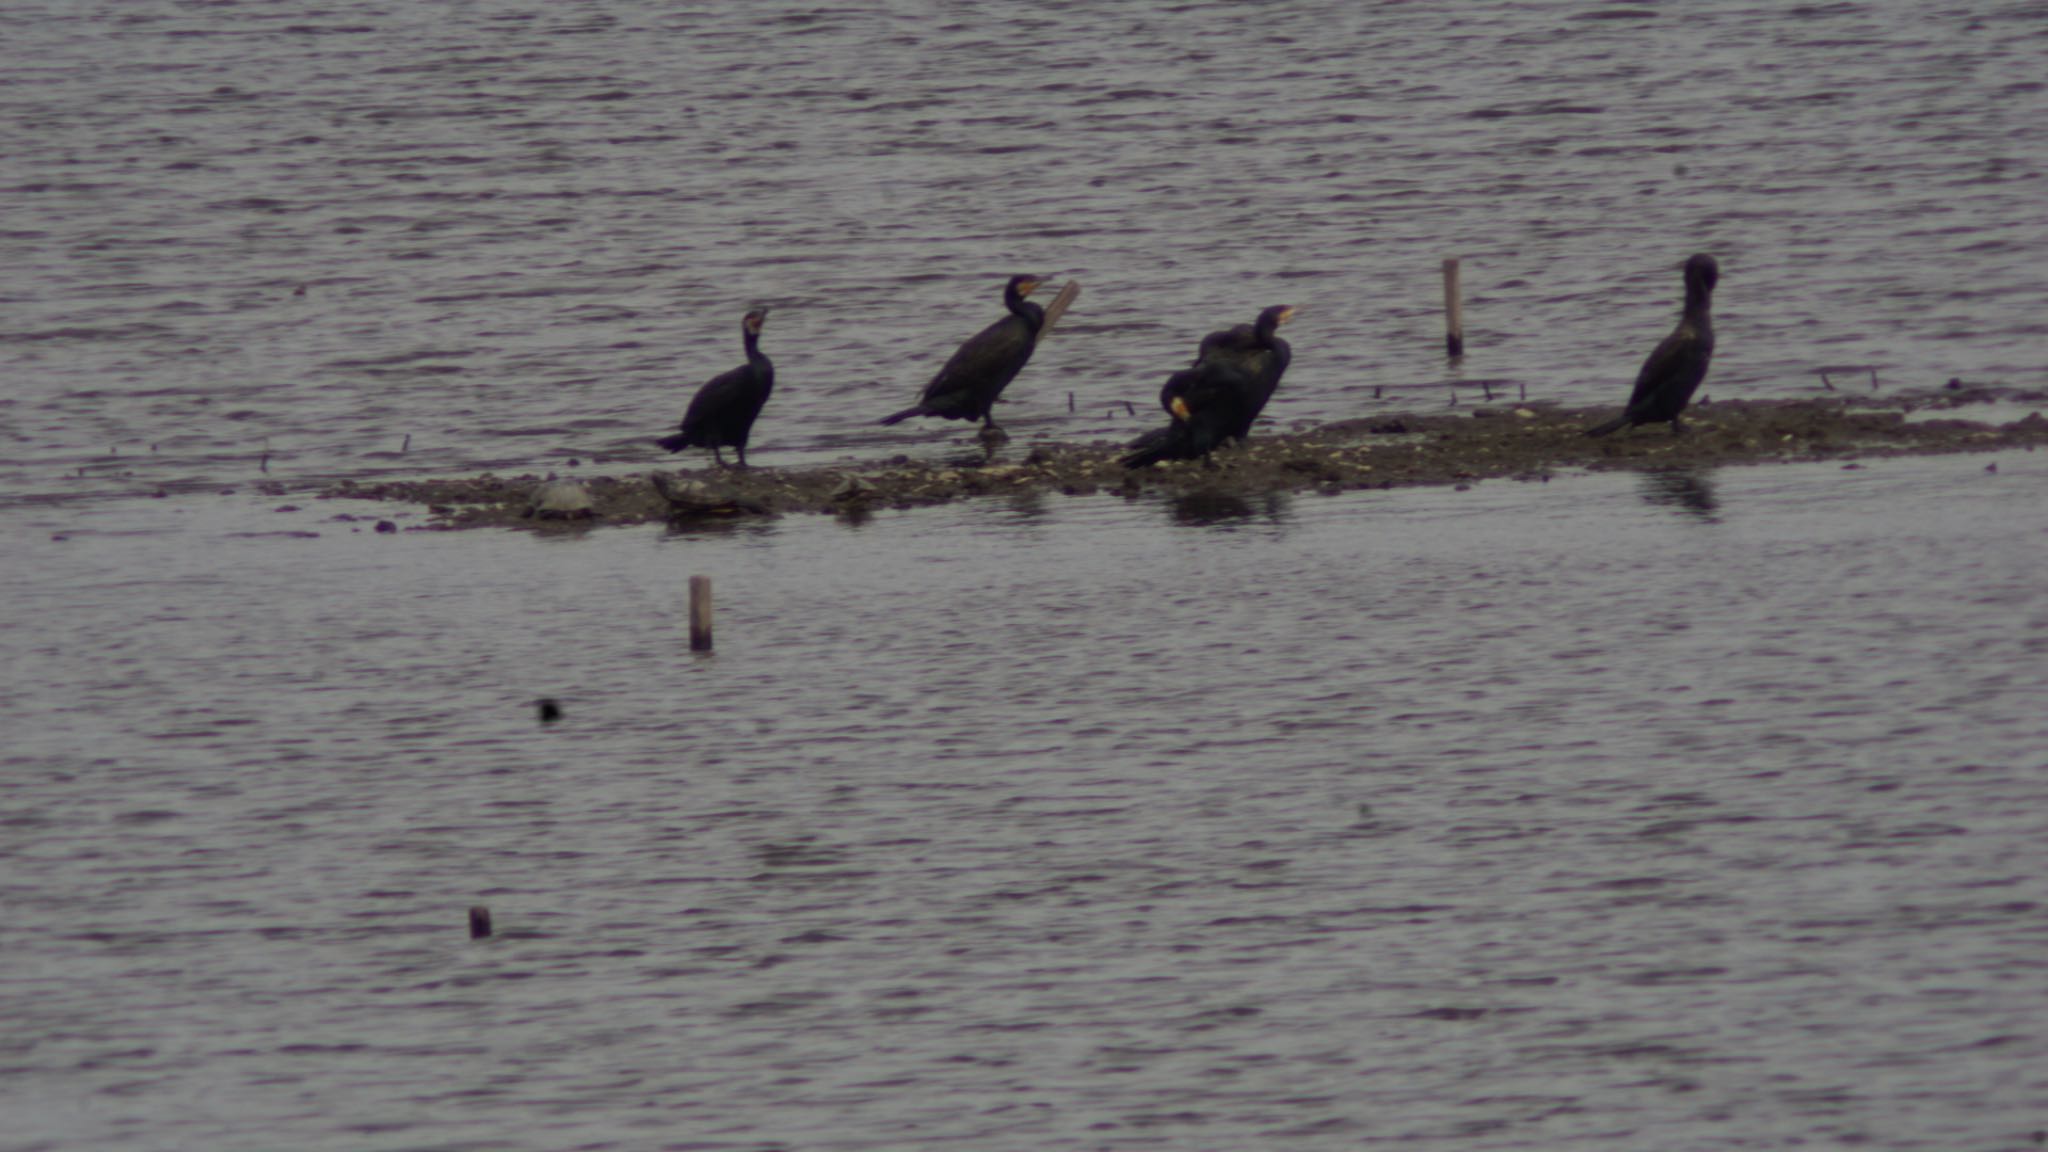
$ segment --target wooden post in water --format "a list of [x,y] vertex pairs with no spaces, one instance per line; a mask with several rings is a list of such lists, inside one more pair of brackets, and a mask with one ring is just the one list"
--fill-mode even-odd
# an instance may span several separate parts
[[491,915],[487,906],[477,905],[470,908],[468,912],[470,935],[472,939],[481,939],[493,934]]
[[1446,341],[1447,355],[1454,359],[1461,358],[1464,353],[1462,327],[1462,303],[1460,283],[1460,259],[1448,258],[1442,262],[1447,330]]
[[713,611],[711,578],[705,576],[692,576],[689,583],[690,591],[689,615],[690,649],[696,652],[707,652],[713,650]]
[[1081,290],[1078,281],[1070,280],[1044,309],[1044,316],[1038,335],[1041,340],[1049,334],[1053,326],[1077,298]]

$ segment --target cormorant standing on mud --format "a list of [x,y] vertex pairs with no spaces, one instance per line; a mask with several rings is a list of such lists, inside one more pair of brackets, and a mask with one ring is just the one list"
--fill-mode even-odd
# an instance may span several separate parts
[[1214,332],[1203,338],[1194,366],[1171,375],[1161,392],[1161,403],[1173,418],[1173,424],[1139,437],[1121,462],[1128,468],[1142,468],[1162,460],[1203,458],[1228,440],[1248,440],[1250,428],[1276,389],[1291,359],[1291,347],[1275,333],[1294,316],[1294,307],[1282,305],[1263,309],[1255,323]]
[[1293,306],[1280,305],[1263,309],[1252,325],[1241,324],[1205,337],[1197,362],[1213,357],[1235,357],[1256,380],[1256,387],[1246,406],[1248,410],[1241,423],[1227,430],[1231,438],[1240,441],[1248,439],[1251,426],[1275,392],[1291,360],[1291,345],[1277,336],[1277,329],[1290,322],[1296,312]]
[[1707,373],[1714,347],[1710,313],[1711,296],[1718,279],[1718,265],[1710,255],[1694,254],[1684,266],[1685,301],[1681,319],[1674,331],[1661,341],[1642,366],[1625,412],[1620,417],[1587,430],[1587,436],[1603,436],[1627,426],[1669,421],[1675,435],[1684,431],[1679,417]]
[[986,429],[996,429],[990,412],[998,396],[1029,362],[1045,322],[1045,309],[1025,299],[1043,283],[1043,276],[1021,275],[1010,278],[1003,294],[1009,313],[962,344],[925,388],[918,404],[883,418],[879,423],[890,426],[913,416],[939,416],[947,419],[980,420]]
[[719,467],[725,466],[718,449],[722,446],[735,447],[740,468],[746,467],[745,450],[751,428],[773,390],[774,372],[769,358],[759,350],[759,335],[767,312],[763,308],[747,312],[742,325],[747,364],[718,375],[704,384],[693,397],[681,422],[680,433],[657,440],[658,445],[673,453],[691,446],[710,448]]

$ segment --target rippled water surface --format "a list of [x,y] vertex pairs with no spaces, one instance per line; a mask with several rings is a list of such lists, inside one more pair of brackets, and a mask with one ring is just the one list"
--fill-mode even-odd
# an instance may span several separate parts
[[[770,466],[939,450],[960,426],[875,428],[996,307],[1002,277],[1031,269],[1088,286],[1000,412],[1022,441],[1117,438],[1202,332],[1282,300],[1302,307],[1277,424],[1441,403],[1485,380],[1572,404],[1615,401],[1676,308],[1678,262],[1697,249],[1722,261],[1713,396],[1804,395],[1821,367],[1888,388],[1966,380],[2044,385],[2048,10],[2040,4],[1114,4],[765,6],[494,1],[448,4],[25,1],[0,15],[0,916],[0,1149],[1708,1148],[1854,1145],[1939,1152],[2031,1148],[2048,1132],[2047,464],[2026,453],[1317,497],[985,500],[850,523],[802,516],[709,532],[414,533],[420,512],[315,499],[322,478],[518,469],[644,470],[692,385],[737,361],[740,313],[764,302],[781,382],[749,455]],[[1438,261],[1465,258],[1469,357],[1442,362]],[[679,627],[690,574],[718,588],[718,652],[693,658]],[[481,902],[500,932],[471,943],[464,910]]]
[[[11,1148],[707,1148],[1778,1147],[1797,1141],[1927,1150],[2025,1148],[2048,1100],[2048,690],[2042,463],[2025,454],[1881,463],[1859,471],[1803,466],[1259,502],[983,501],[848,524],[808,517],[720,534],[375,534],[330,502],[283,513],[209,496],[11,519],[32,579],[10,598],[0,940],[6,1005],[0,1076]],[[712,574],[720,596],[717,654],[688,654],[680,607],[689,574]],[[464,908],[492,907],[500,935],[467,941]],[[540,695],[562,701],[561,722],[535,721]]]
[[[1866,366],[1891,388],[1969,380],[2046,384],[2048,12],[2039,2],[1620,5],[1608,3],[855,5],[820,7],[496,0],[457,4],[30,1],[0,12],[0,235],[10,272],[0,293],[0,480],[11,490],[88,493],[248,478],[267,452],[273,478],[651,459],[692,386],[739,360],[738,319],[751,303],[773,305],[766,342],[782,379],[757,435],[758,462],[784,464],[957,437],[958,424],[879,430],[958,341],[998,314],[1001,278],[1024,269],[1080,278],[1088,293],[1016,386],[1003,419],[1031,435],[1085,440],[1134,432],[1122,401],[1146,401],[1204,332],[1277,301],[1299,304],[1295,366],[1271,414],[1280,424],[1431,402],[1484,379],[1570,402],[1616,402],[1677,309],[1679,263],[1695,249],[1716,252],[1724,271],[1713,395],[1802,395],[1825,366]],[[1455,372],[1443,365],[1439,260],[1465,259],[1470,356]]]

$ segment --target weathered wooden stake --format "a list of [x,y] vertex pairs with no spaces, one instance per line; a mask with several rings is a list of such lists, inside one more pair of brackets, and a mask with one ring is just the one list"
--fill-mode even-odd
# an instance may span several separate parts
[[1039,332],[1040,340],[1049,335],[1052,327],[1077,298],[1081,290],[1078,281],[1070,280],[1045,308],[1044,315]]
[[474,939],[489,937],[493,931],[490,911],[486,906],[479,905],[470,907],[468,914],[470,937]]
[[691,651],[706,652],[713,650],[713,608],[711,579],[706,576],[692,576],[689,583],[690,591],[689,617],[690,645]]
[[1443,270],[1447,331],[1446,341],[1447,355],[1454,359],[1462,357],[1464,353],[1462,326],[1462,302],[1460,286],[1460,260],[1456,258],[1446,258],[1442,265]]
[[1067,394],[1068,410],[1071,413],[1075,411],[1075,394],[1071,391]]

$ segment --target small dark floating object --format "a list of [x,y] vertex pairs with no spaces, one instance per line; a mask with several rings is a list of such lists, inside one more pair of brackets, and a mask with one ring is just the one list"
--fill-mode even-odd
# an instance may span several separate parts
[[558,701],[553,698],[543,698],[537,701],[537,711],[539,720],[543,723],[550,723],[560,720],[563,713]]
[[469,930],[471,939],[479,939],[491,936],[493,931],[491,914],[487,906],[477,905],[470,908],[468,912]]
[[396,533],[399,529],[393,521],[387,520],[379,520],[375,526],[375,532],[382,534]]

